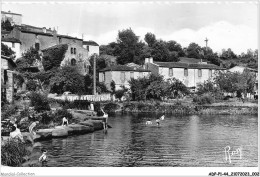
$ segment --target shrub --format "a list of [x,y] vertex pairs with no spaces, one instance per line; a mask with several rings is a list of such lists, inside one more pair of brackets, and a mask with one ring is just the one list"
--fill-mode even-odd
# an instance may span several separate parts
[[125,90],[121,89],[123,90],[119,90],[115,91],[115,97],[120,100],[122,100],[120,99],[124,96]]
[[21,166],[21,164],[26,160],[23,158],[31,153],[26,149],[26,144],[22,143],[21,141],[9,140],[5,142],[4,145],[1,146],[1,164],[3,165],[17,167]]
[[194,102],[201,105],[204,104],[212,104],[214,102],[214,98],[210,95],[208,94],[204,94],[200,96],[196,96],[193,98],[193,102]]
[[10,118],[12,115],[16,114],[18,108],[17,105],[5,105],[2,109],[1,119],[3,120],[6,119]]
[[39,93],[33,92],[29,95],[29,97],[31,101],[31,106],[33,106],[35,110],[35,111],[40,112],[47,110],[50,110],[50,107],[48,101],[47,96],[46,96]]
[[112,102],[109,103],[104,106],[104,111],[107,112],[114,112],[121,107],[117,104]]
[[37,82],[33,80],[29,80],[26,84],[26,86],[27,90],[32,91],[36,91],[37,87]]

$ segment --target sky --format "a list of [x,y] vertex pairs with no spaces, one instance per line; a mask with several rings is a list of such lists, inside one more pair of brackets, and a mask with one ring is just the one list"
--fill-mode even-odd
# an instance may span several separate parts
[[100,45],[116,41],[118,31],[131,28],[140,39],[144,41],[144,37],[147,32],[155,34],[156,38],[167,41],[174,40],[182,45],[182,47],[187,47],[191,42],[195,42],[201,46],[205,46],[205,39],[208,38],[208,46],[216,52],[221,52],[222,49],[231,48],[236,54],[240,54],[250,48],[254,50],[258,48],[258,19],[258,3],[198,3],[171,3],[167,2],[155,3],[140,3],[114,2],[92,3],[88,2],[84,3],[33,3],[27,4],[7,3],[3,2],[2,7],[3,11],[10,11],[14,13],[18,13],[23,14],[22,23],[39,27],[56,28],[59,34],[67,34],[76,37],[82,38],[85,40],[94,40]]

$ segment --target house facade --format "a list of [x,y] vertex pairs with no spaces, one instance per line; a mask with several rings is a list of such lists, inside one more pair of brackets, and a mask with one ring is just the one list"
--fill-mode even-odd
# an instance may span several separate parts
[[176,62],[153,62],[153,58],[146,58],[144,67],[149,70],[154,74],[159,74],[165,77],[164,78],[164,79],[175,78],[183,82],[187,87],[192,88],[196,88],[198,84],[200,84],[207,80],[213,79],[213,78],[217,71],[222,70],[224,69],[216,65],[212,64],[208,64],[205,62],[190,63]]
[[[55,45],[46,49],[42,50],[43,56],[50,55],[50,53],[62,50],[65,48],[65,52],[61,61],[60,66],[64,66],[66,65],[73,66],[77,67],[77,69],[81,75],[85,75],[89,73],[89,65],[90,67],[89,56],[88,51],[84,48],[77,45],[77,44],[72,43],[70,44],[63,44]],[[51,55],[50,57],[52,58]]]
[[15,24],[13,30],[9,32],[4,31],[6,32],[1,36],[2,41],[3,41],[7,38],[13,38],[18,40],[21,42],[20,49],[20,53],[24,53],[32,47],[36,48],[38,50],[42,50],[55,45],[62,44],[72,43],[82,47],[83,40],[78,38],[65,35],[61,35],[56,33],[58,32],[54,29],[48,29],[44,27],[42,28],[41,28],[23,24],[19,26]]
[[99,46],[96,42],[92,41],[83,41],[83,48],[84,48],[89,52],[89,56],[93,55],[94,54],[100,55],[99,54]]
[[13,101],[14,91],[14,70],[16,66],[16,65],[12,59],[6,56],[2,56],[1,54],[1,99],[2,101],[6,101],[10,103],[14,102]]
[[21,25],[22,23],[22,15],[20,14],[10,12],[12,11],[4,12],[6,11],[1,11],[1,21],[4,21],[9,20],[12,25]]
[[10,48],[15,52],[15,58],[20,58],[21,56],[21,41],[15,38],[2,38],[1,42],[6,45]]
[[115,83],[115,88],[116,90],[120,90],[122,85],[123,86],[127,88],[130,88],[129,81],[133,78],[135,79],[144,77],[148,76],[151,72],[149,70],[140,68],[134,68],[123,65],[117,65],[109,67],[103,69],[99,71],[99,82],[100,82],[104,83],[109,90],[111,90],[111,86],[110,85],[113,80]]

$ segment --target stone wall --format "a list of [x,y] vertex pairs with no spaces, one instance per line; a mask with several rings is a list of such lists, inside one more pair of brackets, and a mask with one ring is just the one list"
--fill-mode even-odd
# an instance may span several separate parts
[[6,84],[6,100],[10,103],[14,102],[13,101],[14,93],[14,88],[13,75],[13,71],[7,70],[7,79],[8,77]]

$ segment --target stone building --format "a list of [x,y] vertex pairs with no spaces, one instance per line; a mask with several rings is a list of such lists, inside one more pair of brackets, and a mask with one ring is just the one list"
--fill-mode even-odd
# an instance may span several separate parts
[[41,28],[23,24],[19,26],[17,25],[14,26],[13,30],[9,32],[2,35],[2,40],[5,40],[5,38],[14,38],[20,41],[21,41],[20,52],[20,53],[24,53],[32,47],[36,48],[38,50],[46,49],[47,48],[55,45],[62,44],[72,43],[79,46],[82,46],[83,40],[78,38],[65,35],[61,35],[56,33],[58,32],[54,29],[48,29],[44,27],[42,28]]
[[14,70],[16,66],[16,65],[12,59],[6,56],[1,55],[1,98],[2,101],[6,101],[10,103],[14,102],[13,101],[14,91]]
[[21,56],[21,41],[15,38],[9,38],[5,37],[7,38],[2,38],[1,42],[6,45],[10,48],[15,52],[15,58],[20,58]]
[[70,43],[72,44],[63,44],[55,45],[46,49],[42,50],[43,56],[43,61],[46,56],[49,56],[50,59],[53,59],[55,54],[60,53],[62,54],[61,58],[59,62],[60,62],[59,66],[63,66],[68,65],[77,67],[77,68],[80,73],[80,74],[85,75],[89,73],[89,68],[90,64],[89,60],[89,56],[88,52],[85,48],[81,47],[74,43]]
[[103,82],[109,90],[111,90],[111,86],[110,85],[112,81],[112,79],[115,83],[115,88],[116,90],[120,90],[122,85],[123,86],[127,88],[130,88],[129,82],[131,78],[138,79],[136,78],[144,77],[148,76],[151,72],[148,70],[141,68],[133,68],[128,66],[122,65],[117,65],[109,67],[103,69],[99,71],[99,82]]
[[89,56],[93,55],[94,54],[100,55],[99,54],[99,46],[96,42],[92,41],[83,41],[83,48],[84,48],[89,52]]
[[9,22],[13,25],[21,25],[22,23],[22,15],[20,14],[10,12],[12,11],[4,12],[6,11],[1,11],[1,21],[7,21],[5,20],[11,21]]

